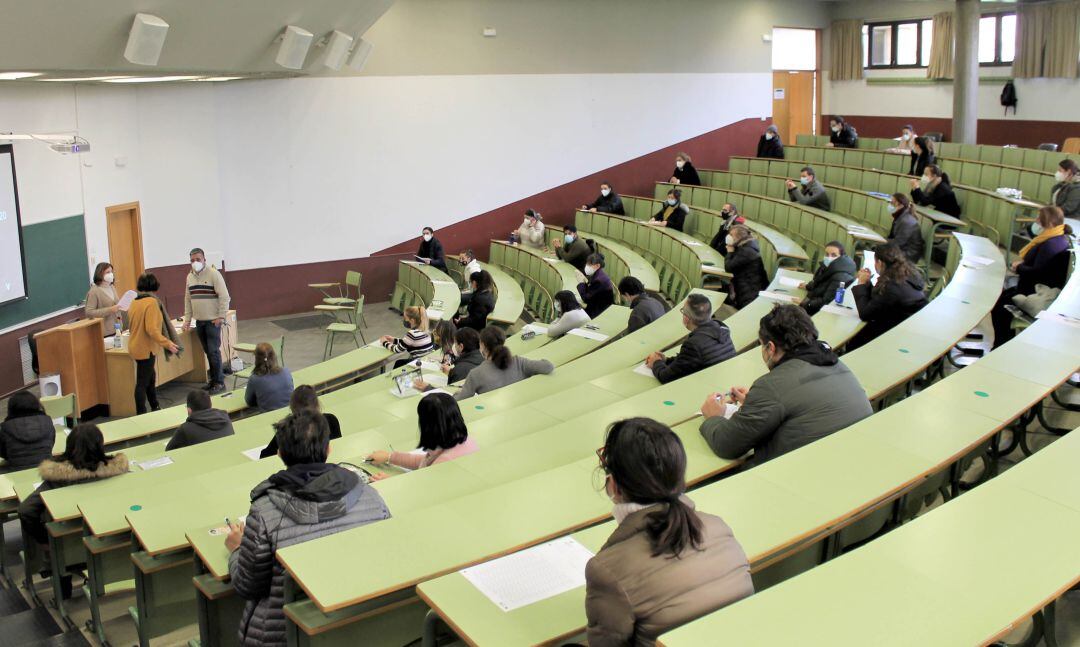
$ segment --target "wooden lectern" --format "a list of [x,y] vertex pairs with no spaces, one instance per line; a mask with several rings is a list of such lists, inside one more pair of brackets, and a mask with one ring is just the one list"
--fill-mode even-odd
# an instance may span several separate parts
[[76,408],[80,412],[99,404],[107,404],[109,395],[102,324],[102,319],[87,319],[58,326],[35,335],[40,375],[60,373],[62,394],[74,393],[76,397]]

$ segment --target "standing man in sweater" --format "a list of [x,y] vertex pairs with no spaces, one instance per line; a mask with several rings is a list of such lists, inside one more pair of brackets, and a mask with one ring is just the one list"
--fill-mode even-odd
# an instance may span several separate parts
[[213,395],[225,391],[222,361],[220,350],[222,329],[228,311],[230,296],[223,277],[215,268],[206,264],[204,251],[200,248],[195,248],[190,251],[191,272],[186,276],[185,305],[183,329],[188,330],[194,320],[198,337],[209,362],[209,379],[207,389]]

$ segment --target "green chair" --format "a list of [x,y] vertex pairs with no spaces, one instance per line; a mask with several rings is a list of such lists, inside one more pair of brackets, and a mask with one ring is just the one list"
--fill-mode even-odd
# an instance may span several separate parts
[[[268,342],[273,348],[278,360],[279,365],[285,366],[284,353],[284,335]],[[253,373],[254,363],[253,364],[233,373],[233,390],[237,389],[237,383],[239,379],[248,380]],[[238,343],[233,349],[254,353],[256,344],[244,344],[243,349]]]
[[328,297],[323,300],[325,305],[336,305],[353,306],[360,294],[360,287],[362,279],[362,274],[357,271],[347,271],[344,287],[338,286],[341,291],[339,297]]
[[360,294],[356,300],[351,323],[341,322],[335,322],[326,327],[327,337],[326,344],[324,350],[324,361],[329,358],[332,353],[334,341],[337,334],[344,334],[351,335],[357,348],[361,347],[361,341],[365,344],[367,343],[364,337],[360,326],[358,322],[364,321],[363,316],[364,295]]
[[[78,423],[78,412],[76,401],[76,397],[74,393],[58,396],[44,396],[40,400],[46,415],[53,419],[60,418],[71,421],[71,428]],[[67,440],[65,434],[58,434],[57,439],[57,444],[54,448],[54,454],[56,449],[63,452],[63,446]]]

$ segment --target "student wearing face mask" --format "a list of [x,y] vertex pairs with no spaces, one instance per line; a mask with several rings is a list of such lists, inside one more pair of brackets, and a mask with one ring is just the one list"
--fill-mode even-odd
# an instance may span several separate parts
[[1062,159],[1055,174],[1055,184],[1052,188],[1051,197],[1051,203],[1063,210],[1065,218],[1080,218],[1080,169],[1075,161],[1071,159]]
[[715,393],[707,397],[701,409],[704,419],[700,427],[700,433],[715,453],[722,458],[734,460],[753,450],[746,466],[756,466],[845,428],[871,415],[873,411],[862,385],[827,344],[819,340],[817,330],[810,316],[801,307],[791,304],[778,304],[760,320],[759,331],[760,352],[768,370],[749,387],[733,386],[727,394]]
[[618,288],[623,301],[632,308],[628,320],[626,329],[627,335],[634,332],[657,320],[667,312],[667,307],[663,302],[647,293],[644,286],[640,280],[632,276],[625,276],[620,281]]
[[604,264],[603,254],[593,253],[587,258],[584,273],[587,277],[586,281],[578,284],[577,289],[580,296],[585,305],[585,310],[589,317],[594,319],[614,303],[614,286],[611,280],[603,270]]
[[384,347],[396,353],[406,353],[410,356],[396,363],[395,368],[411,360],[424,356],[436,348],[430,332],[430,323],[426,313],[426,309],[422,306],[408,306],[403,313],[403,325],[407,332],[403,337],[398,338],[388,335],[380,336],[380,342]]
[[921,206],[930,206],[943,213],[956,217],[961,216],[961,208],[957,200],[948,176],[936,165],[931,164],[926,167],[924,174],[920,179],[914,179],[910,180],[912,201]]
[[227,315],[230,297],[225,281],[216,268],[207,264],[204,251],[199,248],[193,248],[189,254],[191,270],[186,276],[185,304],[182,330],[188,330],[194,321],[197,335],[208,361],[209,367],[209,380],[206,388],[213,395],[225,391],[223,367],[220,350],[222,329]]
[[422,238],[416,256],[419,261],[438,269],[443,272],[447,272],[444,249],[440,241],[434,237],[434,230],[430,227],[424,227],[422,231]]
[[896,146],[886,149],[886,152],[897,154],[909,154],[913,151],[914,141],[917,136],[911,125],[906,125],[902,127],[902,132]]
[[686,217],[689,215],[689,207],[680,201],[682,193],[680,189],[673,189],[667,192],[667,198],[661,208],[647,224],[653,226],[667,227],[679,231],[683,231]]
[[917,137],[914,141],[910,152],[911,162],[909,174],[915,176],[920,176],[924,174],[926,168],[930,165],[936,162],[933,140],[923,137]]
[[763,158],[784,159],[784,154],[783,145],[776,126],[770,124],[759,140],[756,157]]
[[582,205],[581,209],[593,212],[608,213],[618,215],[625,215],[624,208],[620,196],[613,189],[609,182],[602,182],[600,186],[600,195],[592,204]]
[[800,178],[797,185],[792,179],[786,181],[790,201],[831,212],[831,202],[825,188],[816,178],[816,173],[812,167],[803,167],[800,171]]
[[758,243],[749,228],[744,225],[735,225],[725,240],[728,250],[724,263],[725,271],[731,273],[732,302],[737,309],[741,309],[756,299],[760,291],[765,290],[769,283],[768,276],[763,263]]
[[116,324],[119,320],[123,328],[123,313],[119,311],[118,298],[114,285],[114,269],[108,262],[97,263],[93,276],[93,281],[85,300],[85,313],[87,318],[97,318],[102,319],[104,337],[113,337],[116,332]]
[[520,246],[536,249],[542,249],[545,243],[544,228],[541,214],[529,208],[525,213],[522,224],[512,234],[516,236]]
[[446,372],[449,384],[453,384],[466,379],[469,373],[484,362],[484,358],[479,349],[480,343],[480,335],[476,330],[469,328],[458,329],[455,335],[455,345],[454,352],[457,359],[452,366],[448,368],[444,366],[444,372]]
[[852,287],[857,269],[854,260],[845,254],[844,246],[839,241],[831,241],[826,246],[821,265],[815,272],[812,280],[807,283],[803,283],[801,287],[806,290],[807,296],[803,306],[809,315],[813,315],[820,311],[826,304],[834,301],[836,292],[842,282],[845,287]]
[[830,141],[825,145],[829,147],[848,148],[857,148],[858,135],[854,127],[849,124],[840,116],[835,116],[830,119]]
[[690,294],[680,310],[683,325],[690,332],[675,357],[669,358],[659,351],[652,352],[645,358],[645,364],[662,385],[723,362],[735,356],[736,352],[731,340],[729,328],[724,324],[712,318],[714,308],[708,298],[700,294]]
[[470,371],[464,385],[453,397],[458,401],[515,383],[535,375],[544,375],[552,373],[556,368],[549,360],[536,360],[513,355],[510,349],[505,346],[506,336],[502,329],[494,326],[489,326],[480,332],[480,350],[485,359],[482,364]]
[[588,561],[585,571],[587,638],[591,647],[654,645],[660,634],[754,594],[754,587],[746,554],[722,518],[697,511],[685,492],[686,453],[679,437],[669,427],[649,418],[632,418],[616,422],[608,428],[603,446],[597,453],[605,479],[605,491],[615,505],[612,513],[618,525],[598,553]]
[[740,215],[736,206],[731,203],[725,203],[722,208],[721,214],[723,219],[720,227],[710,243],[710,246],[722,255],[726,257],[728,253],[727,244],[726,240],[733,227],[737,225],[745,224],[746,219]]
[[554,309],[557,319],[548,326],[547,335],[553,338],[561,337],[571,330],[578,328],[591,321],[590,317],[582,307],[576,295],[568,290],[561,290],[554,295]]
[[592,250],[586,241],[580,237],[575,225],[567,225],[564,230],[564,234],[561,239],[557,238],[552,243],[558,258],[572,265],[580,272],[584,272],[586,261]]
[[847,344],[847,351],[855,350],[890,330],[923,308],[928,302],[925,293],[925,283],[921,274],[900,248],[888,242],[875,248],[875,267],[879,275],[875,286],[871,281],[871,272],[866,268],[859,270],[852,292],[859,316],[866,324]]
[[888,237],[888,242],[895,245],[901,249],[910,261],[917,263],[924,256],[925,244],[914,207],[906,195],[899,193],[894,193],[891,199],[888,208],[893,220]]
[[463,316],[459,315],[452,319],[458,328],[472,328],[478,331],[483,329],[487,324],[487,318],[494,310],[496,300],[492,290],[493,278],[485,269],[472,274],[469,278],[471,289],[471,295],[467,305],[467,314]]
[[669,181],[676,184],[698,186],[702,185],[699,175],[692,163],[690,156],[685,153],[679,153],[676,158],[675,169]]

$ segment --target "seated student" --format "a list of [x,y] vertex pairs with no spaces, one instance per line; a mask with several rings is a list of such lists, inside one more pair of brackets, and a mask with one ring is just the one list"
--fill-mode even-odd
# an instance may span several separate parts
[[760,138],[758,143],[756,157],[761,158],[784,159],[784,151],[782,142],[776,125],[769,125],[766,129],[764,133]]
[[916,137],[910,152],[911,162],[909,174],[915,176],[922,176],[927,166],[936,163],[933,140],[923,137]]
[[[329,438],[332,440],[342,437],[340,422],[334,414],[323,413],[316,391],[311,385],[300,385],[293,391],[289,404],[289,412],[294,415],[306,410],[322,414],[326,421],[329,429]],[[267,445],[260,453],[260,459],[278,454],[279,449],[277,435],[275,434]]]
[[273,347],[268,343],[263,342],[256,345],[254,366],[245,391],[245,401],[248,406],[267,412],[287,406],[293,391],[293,381],[290,371],[279,364]]
[[837,241],[831,241],[826,246],[821,265],[815,272],[812,280],[800,286],[807,291],[806,299],[802,305],[809,315],[814,315],[827,304],[834,301],[837,290],[841,283],[846,287],[852,287],[857,269],[854,260],[847,256],[843,245]]
[[1012,315],[1004,307],[1013,303],[1013,296],[1034,294],[1036,290],[1035,286],[1041,284],[1051,288],[1063,288],[1068,276],[1071,243],[1069,237],[1073,233],[1069,225],[1065,224],[1063,210],[1056,206],[1044,206],[1039,211],[1036,221],[1031,228],[1035,236],[1018,254],[1010,268],[1019,276],[1016,286],[1004,290],[991,313],[995,336],[993,348],[997,348],[1014,337],[1011,327]]
[[658,635],[755,593],[747,556],[727,524],[720,517],[697,511],[685,492],[686,453],[679,437],[663,424],[649,418],[631,418],[614,423],[607,431],[603,448],[597,452],[605,477],[605,491],[614,504],[613,515],[618,525],[603,547],[586,565],[586,606],[588,644],[592,647],[623,645],[654,645]]
[[579,271],[584,272],[587,257],[592,251],[586,241],[580,236],[575,225],[568,225],[564,230],[564,235],[562,239],[557,238],[552,242],[557,257],[573,266]]
[[[396,353],[408,353],[409,357],[395,363],[395,368],[427,354],[434,350],[435,344],[429,331],[430,325],[425,308],[421,306],[410,306],[405,308],[403,315],[403,324],[407,331],[403,337],[395,338],[389,335],[385,335],[380,338],[381,344],[386,348]],[[479,295],[475,295],[473,301],[479,300]]]
[[[122,453],[110,456],[105,453],[103,434],[96,425],[89,423],[80,423],[67,435],[64,453],[57,458],[43,460],[38,469],[42,483],[17,508],[24,537],[36,542],[44,551],[48,541],[46,524],[53,520],[42,499],[43,492],[81,483],[109,478],[126,474],[129,469],[128,458]],[[72,590],[71,575],[62,575],[61,580],[63,599],[69,598]]]
[[711,247],[725,257],[728,253],[726,239],[732,228],[736,225],[745,224],[746,220],[743,216],[739,214],[737,207],[732,203],[725,203],[721,209],[722,223],[710,243]]
[[620,197],[614,190],[609,182],[603,181],[600,186],[600,196],[590,204],[582,205],[581,209],[593,212],[607,213],[618,215],[625,215],[624,208]]
[[484,359],[479,349],[480,341],[480,335],[476,330],[469,328],[458,329],[455,335],[456,346],[455,353],[457,358],[452,367],[443,366],[443,370],[447,375],[448,384],[453,384],[465,379],[471,371],[482,364]]
[[438,359],[442,365],[452,365],[456,360],[456,356],[454,352],[455,338],[457,328],[453,322],[449,320],[440,320],[435,326],[432,335],[436,351],[441,352],[441,356]]
[[590,317],[580,304],[576,295],[568,290],[561,290],[554,295],[553,300],[554,311],[558,318],[548,326],[547,335],[553,338],[561,337],[571,330],[582,326],[591,321]]
[[666,201],[659,211],[654,215],[652,220],[644,223],[651,226],[658,226],[670,228],[679,231],[683,231],[685,220],[690,211],[688,206],[681,202],[681,197],[682,193],[680,189],[673,189],[668,191]]
[[[457,401],[448,393],[431,393],[420,398],[417,407],[418,424],[420,437],[417,449],[423,449],[425,453],[389,451],[380,450],[371,453],[366,459],[376,465],[389,464],[411,470],[417,470],[431,465],[450,461],[475,452],[478,448],[475,440],[470,438]],[[384,473],[373,475],[377,481],[388,476]]]
[[760,291],[765,290],[770,284],[761,255],[759,246],[750,229],[745,225],[734,225],[726,240],[728,253],[725,257],[724,266],[726,271],[732,274],[731,283],[732,302],[735,308],[741,309],[756,299]]
[[678,153],[676,159],[676,167],[669,181],[675,184],[698,186],[702,185],[699,175],[692,163],[690,156],[685,153]]
[[487,317],[494,311],[496,299],[493,290],[493,278],[487,270],[482,270],[469,276],[469,280],[471,288],[471,296],[467,305],[467,313],[463,315],[457,315],[452,319],[458,328],[472,328],[479,331],[487,325]]
[[238,634],[239,644],[248,647],[283,646],[287,644],[284,605],[284,568],[274,556],[279,549],[389,518],[390,512],[378,492],[348,469],[326,462],[329,451],[329,427],[323,415],[308,409],[291,415],[275,425],[280,456],[286,467],[256,486],[251,493],[251,506],[244,522],[232,524],[224,545],[229,551],[229,576],[237,595],[246,602]]
[[488,326],[480,334],[480,350],[486,361],[470,371],[464,385],[454,396],[456,400],[461,400],[515,383],[534,375],[549,374],[556,369],[549,360],[535,360],[513,355],[505,345],[506,335],[499,327]]
[[56,437],[56,431],[52,420],[45,412],[38,397],[30,391],[24,390],[12,395],[8,402],[7,415],[0,427],[0,458],[4,459],[4,467],[10,470],[22,469],[37,466],[44,460],[51,457]]
[[543,249],[545,242],[544,227],[541,214],[533,209],[527,209],[522,224],[512,234],[516,237],[519,244],[525,247],[536,249]]
[[458,257],[459,263],[463,266],[462,270],[463,280],[465,284],[461,291],[460,304],[463,307],[467,307],[473,294],[470,282],[470,278],[472,274],[484,270],[479,262],[476,258],[473,249],[467,249],[460,253]]
[[901,193],[895,193],[892,197],[888,208],[892,216],[893,220],[887,240],[901,249],[910,261],[917,262],[924,257],[925,243],[918,222],[918,217],[915,212],[915,208],[907,196]]
[[917,136],[914,129],[911,125],[904,125],[902,129],[901,135],[896,146],[886,149],[885,152],[899,154],[910,154],[913,149],[915,136]]
[[854,375],[839,359],[829,346],[818,339],[818,333],[809,315],[801,307],[791,304],[778,304],[761,319],[759,327],[760,348],[768,372],[757,379],[749,389],[740,386],[732,387],[729,394],[711,394],[700,409],[705,418],[700,427],[700,433],[715,453],[725,459],[734,460],[753,449],[748,465],[758,465],[847,427],[872,414],[872,409],[864,390]]
[[585,306],[585,310],[589,317],[594,319],[614,303],[614,287],[612,281],[603,270],[605,262],[602,254],[592,252],[587,259],[584,271],[587,281],[577,284],[577,290]]
[[1070,218],[1080,218],[1080,169],[1074,159],[1064,159],[1059,163],[1059,167],[1055,174],[1055,183],[1052,190],[1050,203],[1062,209],[1065,217]]
[[851,351],[862,346],[901,323],[928,303],[924,290],[925,284],[921,274],[896,245],[884,244],[875,248],[875,266],[879,275],[876,286],[870,283],[871,273],[866,267],[859,271],[852,291],[860,318],[867,323],[865,327],[857,333],[847,345],[847,350]]
[[440,241],[434,237],[433,228],[429,227],[424,227],[422,231],[422,240],[417,251],[416,255],[422,262],[438,269],[445,273],[447,269],[444,250]]
[[675,358],[668,358],[660,351],[653,352],[644,361],[661,384],[665,384],[722,362],[735,356],[736,352],[730,337],[730,331],[726,325],[712,318],[712,305],[708,298],[699,294],[690,294],[680,310],[683,324],[690,332]]
[[628,320],[626,331],[628,335],[658,319],[667,311],[666,305],[646,292],[644,287],[640,280],[631,276],[625,276],[618,285],[619,292],[623,299],[631,308],[631,313]]
[[827,147],[850,148],[857,148],[857,144],[858,136],[855,128],[846,122],[842,116],[835,116],[830,119],[830,140],[826,145]]
[[800,179],[798,185],[792,180],[785,181],[790,201],[817,208],[827,211],[831,211],[831,201],[824,187],[816,178],[816,173],[812,167],[807,166],[802,168],[800,172]]
[[931,206],[936,210],[958,218],[962,211],[951,185],[948,175],[937,166],[932,164],[927,166],[921,179],[913,179],[909,182],[912,188],[911,199],[919,206]]
[[234,432],[230,417],[225,411],[212,408],[211,397],[207,391],[200,389],[195,389],[188,392],[186,400],[187,410],[187,417],[174,434],[166,446],[166,451],[177,449],[232,435]]

